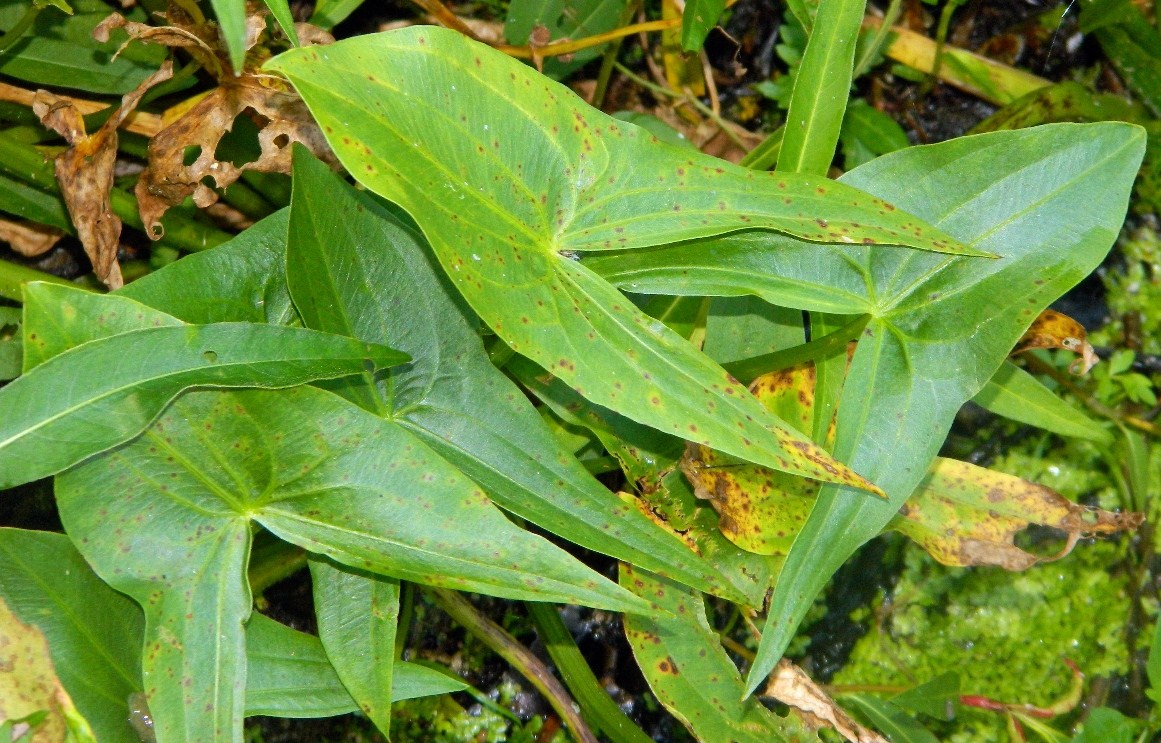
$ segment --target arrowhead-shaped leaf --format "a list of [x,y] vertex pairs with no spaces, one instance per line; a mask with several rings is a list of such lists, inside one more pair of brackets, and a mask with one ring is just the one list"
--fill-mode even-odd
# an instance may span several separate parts
[[368,375],[331,388],[410,431],[486,489],[493,502],[549,531],[585,547],[629,561],[707,591],[731,594],[719,573],[672,536],[660,530],[639,511],[629,508],[567,453],[559,450],[542,420],[523,395],[488,359],[476,329],[478,321],[459,299],[435,264],[421,236],[376,200],[347,186],[321,163],[301,151],[296,155],[286,278],[306,326],[369,341],[386,343],[410,353],[414,361],[375,383]]
[[267,64],[291,79],[318,120],[339,158],[362,184],[403,207],[421,227],[449,277],[480,317],[516,351],[530,357],[593,401],[643,423],[781,470],[867,487],[867,483],[762,410],[720,369],[671,331],[642,314],[614,289],[572,259],[576,252],[641,247],[753,228],[780,230],[811,240],[905,244],[943,251],[972,251],[889,204],[833,182],[800,176],[774,177],[661,143],[642,130],[589,108],[575,94],[502,54],[447,30],[415,27],[385,34],[363,36],[323,48],[292,50]]
[[[752,690],[774,666],[820,588],[846,558],[887,524],[927,471],[959,407],[983,387],[1042,308],[1097,267],[1117,235],[1145,143],[1140,128],[1112,123],[1050,126],[966,138],[892,154],[847,173],[843,180],[892,200],[978,248],[999,254],[1001,259],[988,261],[893,250],[823,248],[782,237],[756,233],[640,253],[595,258],[587,265],[613,280],[631,282],[636,289],[664,293],[706,293],[701,278],[714,288],[731,281],[734,293],[751,293],[801,309],[832,311],[835,285],[862,299],[845,311],[872,315],[852,360],[839,408],[834,455],[883,487],[890,500],[866,499],[838,488],[824,486],[776,584],[762,646],[748,681]],[[812,287],[819,287],[820,304],[811,303]]]

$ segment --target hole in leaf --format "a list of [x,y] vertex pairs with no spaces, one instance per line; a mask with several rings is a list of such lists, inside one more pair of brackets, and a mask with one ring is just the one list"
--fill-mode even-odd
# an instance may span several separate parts
[[185,148],[184,147],[182,160],[184,166],[188,167],[194,164],[201,155],[202,149],[199,145],[192,145]]
[[218,359],[218,354],[212,350],[208,350],[203,353],[203,357],[207,362],[212,363],[216,363]]
[[220,139],[214,153],[215,159],[225,162],[229,162],[238,167],[259,159],[261,155],[261,148],[258,138],[259,131],[270,123],[269,119],[256,112],[253,108],[247,107],[234,118],[230,128]]

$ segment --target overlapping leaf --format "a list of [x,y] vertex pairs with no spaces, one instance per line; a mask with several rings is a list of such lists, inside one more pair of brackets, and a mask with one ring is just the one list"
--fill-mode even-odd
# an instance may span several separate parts
[[489,362],[475,329],[477,321],[440,274],[420,236],[373,199],[346,186],[323,165],[300,151],[296,161],[287,262],[288,283],[307,327],[393,345],[412,354],[413,363],[392,372],[378,384],[345,382],[337,391],[368,410],[379,413],[413,433],[485,488],[494,502],[545,529],[588,548],[638,564],[701,589],[730,595],[720,575],[682,544],[623,503],[570,456],[558,449],[535,411],[515,386]]
[[[784,306],[835,312],[836,286],[846,293],[848,314],[868,312],[872,317],[854,355],[839,411],[835,455],[883,487],[890,500],[879,502],[836,487],[824,487],[806,525],[795,542],[776,587],[761,650],[748,682],[752,689],[774,665],[819,589],[842,561],[886,524],[923,476],[945,436],[956,410],[982,388],[1041,309],[1096,267],[1118,233],[1133,176],[1143,154],[1144,137],[1138,128],[1119,124],[1059,125],[973,137],[889,155],[848,173],[843,180],[891,199],[976,247],[1000,254],[1000,260],[973,260],[894,250],[820,248],[783,237],[756,233],[650,251],[598,257],[586,263],[597,272],[642,291],[702,294],[729,285],[733,294],[753,293]],[[822,301],[814,301],[811,287],[818,287]]]
[[660,324],[642,315],[611,287],[571,259],[575,251],[632,248],[756,228],[782,230],[810,240],[907,244],[942,251],[971,251],[933,228],[877,199],[830,182],[798,176],[772,177],[660,143],[639,129],[590,109],[574,94],[499,53],[442,29],[413,28],[350,39],[324,49],[292,50],[268,64],[288,76],[303,95],[340,159],[360,182],[405,208],[419,223],[449,277],[471,306],[513,349],[532,358],[594,401],[636,420],[779,469],[866,486],[863,481],[761,410],[717,367]]
[[[118,305],[117,311],[106,314],[90,293],[54,284],[30,284],[26,291],[26,312],[43,318],[52,312],[60,316],[56,322],[24,321],[24,375],[0,390],[0,405],[6,412],[0,423],[0,489],[54,474],[85,458],[108,449],[138,434],[180,392],[193,386],[274,388],[362,372],[369,363],[377,367],[403,362],[407,356],[387,348],[304,329],[236,323],[195,326],[175,325],[173,319],[152,316],[148,325],[133,320],[144,315],[132,306]],[[57,323],[76,319],[79,312],[84,319],[82,330],[62,344]],[[102,338],[122,323],[132,323],[132,331]],[[85,317],[82,306],[94,310]]]

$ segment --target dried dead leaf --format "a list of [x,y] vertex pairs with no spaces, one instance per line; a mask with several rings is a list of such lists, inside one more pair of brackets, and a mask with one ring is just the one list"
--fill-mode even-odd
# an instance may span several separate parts
[[1081,355],[1070,367],[1070,373],[1084,375],[1099,361],[1095,351],[1088,341],[1085,329],[1079,322],[1064,314],[1051,310],[1044,310],[1031,325],[1012,351],[1012,355],[1039,348],[1053,348],[1064,349]]
[[[296,94],[262,86],[257,76],[245,73],[234,80],[225,81],[152,139],[149,146],[149,165],[139,178],[135,191],[142,219],[151,238],[158,239],[165,233],[160,221],[166,211],[191,196],[197,205],[204,208],[216,202],[218,194],[204,181],[211,179],[215,188],[223,189],[234,183],[245,170],[290,173],[292,143],[300,142],[318,157],[332,164],[337,162],[305,105]],[[238,166],[214,157],[220,140],[232,128],[235,117],[247,113],[259,127],[258,139],[261,153],[257,160]],[[196,148],[197,158],[189,165],[185,165],[184,156],[188,148]]]
[[885,738],[857,723],[799,668],[783,658],[773,672],[763,695],[792,707],[802,715],[803,720],[817,730],[824,727],[833,729],[849,741],[856,743],[887,743]]
[[118,142],[117,129],[150,88],[172,76],[172,65],[168,60],[161,68],[124,97],[120,106],[95,134],[87,136],[81,113],[72,102],[44,91],[38,91],[32,108],[44,125],[60,134],[71,146],[55,158],[55,174],[73,224],[98,278],[113,290],[124,284],[116,259],[122,223],[113,212],[109,200],[113,184]]
[[56,228],[31,222],[0,219],[0,241],[6,242],[13,251],[25,257],[36,257],[50,251],[65,233]]
[[[922,546],[940,563],[953,566],[990,565],[1013,571],[1024,570],[1038,563],[1059,559],[1067,555],[1081,537],[1108,534],[1138,528],[1145,516],[1138,513],[1116,513],[1078,505],[1046,487],[1020,478],[951,459],[938,458],[927,476],[889,527],[905,534]],[[1031,524],[1038,524],[1063,531],[1066,536],[1065,546],[1055,555],[1043,556],[1030,553],[1016,546],[1014,537]]]

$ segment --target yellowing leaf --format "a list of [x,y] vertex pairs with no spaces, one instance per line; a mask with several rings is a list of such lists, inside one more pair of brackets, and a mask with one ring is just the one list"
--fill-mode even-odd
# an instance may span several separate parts
[[1072,364],[1071,371],[1075,374],[1085,374],[1097,363],[1098,359],[1093,348],[1088,342],[1085,329],[1078,321],[1064,314],[1051,310],[1043,310],[1024,334],[1012,352],[1013,355],[1037,348],[1060,348],[1079,354],[1081,358]]
[[[955,460],[938,458],[932,469],[889,526],[918,542],[939,562],[951,566],[992,565],[1015,571],[1026,569],[1040,562],[1056,560],[1068,554],[1081,537],[1107,534],[1134,529],[1144,521],[1144,515],[1139,513],[1116,513],[1072,503],[1051,489],[1016,477]],[[1056,555],[1040,556],[1023,550],[1014,543],[1015,536],[1031,524],[1038,524],[1061,530],[1067,535],[1064,547]]]
[[[80,727],[83,736],[87,727],[55,673],[46,639],[37,627],[22,622],[0,598],[0,721],[21,719],[42,711],[49,713],[35,728],[32,743],[54,743],[65,740],[71,722],[73,727]],[[18,723],[16,731],[21,729]]]

